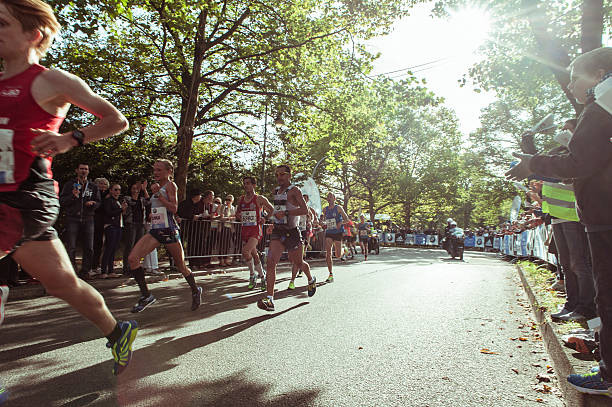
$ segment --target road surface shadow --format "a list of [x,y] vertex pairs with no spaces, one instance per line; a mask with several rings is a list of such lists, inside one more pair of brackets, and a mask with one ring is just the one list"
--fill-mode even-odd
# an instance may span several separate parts
[[[176,366],[176,359],[192,351],[230,337],[243,331],[257,324],[271,319],[308,304],[303,302],[279,312],[266,314],[224,325],[212,330],[178,338],[170,337],[162,338],[152,344],[134,351],[131,364],[125,372],[117,378],[111,375],[112,361],[108,360],[70,373],[38,381],[31,379],[9,389],[11,399],[7,405],[27,407],[49,405],[62,405],[66,407],[89,406],[128,406],[133,405],[166,406],[309,406],[320,391],[312,389],[285,394],[279,398],[270,400],[265,397],[271,386],[267,384],[255,383],[242,372],[214,382],[202,382],[182,388],[176,386],[164,387],[162,383],[157,383],[154,387],[142,385],[139,379],[172,369]],[[115,397],[100,397],[111,392]]]

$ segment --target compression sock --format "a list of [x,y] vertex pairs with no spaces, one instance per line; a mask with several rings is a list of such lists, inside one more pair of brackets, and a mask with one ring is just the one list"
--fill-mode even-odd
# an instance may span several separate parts
[[105,337],[108,339],[109,343],[113,344],[117,342],[121,336],[122,332],[122,331],[118,323],[117,323],[114,328],[112,332],[108,335]]
[[198,289],[196,285],[195,280],[193,273],[188,274],[190,275],[184,276],[185,279],[188,283],[193,293],[195,293],[199,290]]
[[150,295],[145,279],[144,269],[140,267],[132,271],[134,278],[138,285],[140,289],[141,293],[142,296],[147,297]]

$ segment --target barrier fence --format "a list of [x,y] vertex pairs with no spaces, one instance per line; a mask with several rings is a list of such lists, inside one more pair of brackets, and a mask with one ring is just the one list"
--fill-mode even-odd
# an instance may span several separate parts
[[[552,264],[556,266],[557,262],[555,255],[549,253],[546,244],[549,240],[552,233],[552,227],[549,225],[540,225],[534,228],[526,230],[520,233],[490,236],[474,236],[466,237],[464,241],[464,246],[467,250],[472,248],[477,249],[498,251],[505,255],[520,258],[536,258]],[[399,246],[439,247],[441,243],[439,239],[438,235],[418,234],[400,234],[392,232],[384,232],[380,235],[382,244],[389,244]]]
[[[242,223],[233,221],[198,220],[180,219],[180,234],[185,254],[185,258],[193,263],[200,262],[204,264],[209,263],[212,258],[218,258],[241,257],[243,243],[241,237]],[[310,247],[307,251],[307,255],[315,256],[324,255],[324,231],[314,231],[310,241]],[[267,255],[269,244],[269,235],[266,230],[272,224],[263,224],[263,236],[257,247],[258,251]]]

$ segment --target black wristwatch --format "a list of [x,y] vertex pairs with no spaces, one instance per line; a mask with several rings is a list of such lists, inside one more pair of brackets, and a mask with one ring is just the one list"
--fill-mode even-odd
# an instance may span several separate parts
[[286,217],[289,217],[289,210],[285,210],[284,213]]
[[78,146],[83,146],[84,142],[84,138],[85,136],[83,132],[77,129],[78,130],[74,130],[71,134],[72,138],[76,140],[78,144]]

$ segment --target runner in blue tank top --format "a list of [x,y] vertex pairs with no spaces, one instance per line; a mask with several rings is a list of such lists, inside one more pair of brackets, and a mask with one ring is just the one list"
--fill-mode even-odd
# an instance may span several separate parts
[[344,224],[349,222],[350,220],[343,208],[335,204],[336,196],[330,192],[327,194],[328,206],[322,211],[322,219],[325,229],[325,239],[326,261],[329,273],[327,282],[334,282],[333,274],[332,245],[335,250],[336,257],[340,258],[342,254],[342,243],[344,228]]

